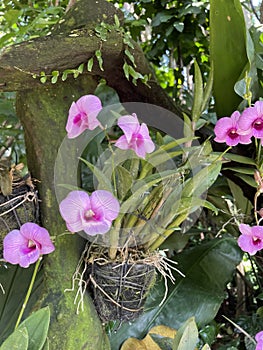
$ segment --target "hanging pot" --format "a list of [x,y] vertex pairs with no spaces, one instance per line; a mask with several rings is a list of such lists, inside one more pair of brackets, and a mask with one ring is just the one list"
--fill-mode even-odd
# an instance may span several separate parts
[[94,300],[96,308],[100,317],[103,322],[107,322],[111,320],[128,321],[132,320],[138,317],[143,310],[143,307],[149,290],[155,281],[156,274],[154,266],[140,263],[115,263],[117,262],[102,264],[95,263],[91,264],[91,272],[89,276],[91,282]]

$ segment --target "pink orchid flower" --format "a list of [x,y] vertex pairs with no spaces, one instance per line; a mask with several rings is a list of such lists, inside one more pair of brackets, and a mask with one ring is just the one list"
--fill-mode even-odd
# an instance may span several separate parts
[[250,255],[254,255],[258,251],[262,249],[263,249],[263,226],[254,226],[250,227],[249,225],[245,224],[239,224],[239,229],[242,234],[239,236],[238,240],[238,244],[240,248],[244,251],[249,253]]
[[216,142],[223,143],[225,142],[228,146],[235,146],[239,143],[243,144],[247,144],[251,143],[251,133],[249,134],[244,135],[239,132],[238,127],[238,123],[240,116],[240,112],[236,111],[232,113],[231,117],[224,117],[218,120],[214,129],[215,135],[216,135],[215,140]]
[[137,116],[134,112],[132,115],[121,116],[118,120],[118,125],[125,134],[116,141],[115,146],[123,150],[132,149],[136,153],[138,157],[145,159],[146,153],[150,153],[154,151],[155,146],[149,135],[149,131],[147,125],[143,122],[140,126]]
[[6,235],[3,241],[3,256],[6,261],[12,264],[19,264],[21,267],[26,268],[31,264],[35,263],[41,255],[46,254],[53,252],[55,248],[50,238],[48,231],[44,228],[34,223],[24,223],[20,228],[20,230],[17,229],[10,232]]
[[249,107],[244,110],[240,117],[238,122],[238,126],[241,132],[250,134],[255,137],[258,138],[263,138],[263,101],[257,101],[253,107]]
[[74,232],[78,232],[83,230],[86,234],[93,236],[97,234],[103,234],[109,231],[113,220],[116,219],[119,213],[120,207],[118,200],[110,192],[103,190],[98,190],[93,192],[90,196],[84,191],[71,191],[66,198],[59,205],[61,215],[65,221],[69,231]]
[[256,334],[255,338],[257,342],[256,347],[256,349],[254,350],[263,350],[263,331],[260,331],[260,332]]
[[93,130],[100,125],[100,123],[97,118],[98,115],[102,108],[101,100],[97,96],[91,95],[85,95],[80,98],[75,102],[73,102],[69,110],[68,121],[67,119],[66,130],[69,138],[75,138],[85,131],[86,129]]

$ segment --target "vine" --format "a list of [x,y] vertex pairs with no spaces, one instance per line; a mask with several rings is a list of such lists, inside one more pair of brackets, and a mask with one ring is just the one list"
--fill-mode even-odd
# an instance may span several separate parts
[[96,26],[94,30],[96,36],[100,38],[101,42],[99,48],[95,51],[94,56],[90,57],[87,63],[81,63],[78,68],[72,69],[67,69],[62,72],[55,70],[52,71],[51,74],[47,74],[42,70],[39,75],[37,74],[30,74],[35,78],[39,78],[41,83],[46,83],[49,79],[52,84],[56,84],[60,76],[62,81],[64,81],[72,74],[75,79],[81,74],[83,74],[85,68],[88,72],[92,72],[93,67],[94,63],[94,59],[96,59],[98,63],[100,70],[104,72],[102,52],[101,50],[102,48],[103,42],[107,41],[108,34],[113,30],[117,31],[122,35],[125,48],[124,53],[125,55],[123,67],[124,75],[128,81],[131,77],[133,85],[137,85],[137,81],[140,80],[149,87],[148,82],[150,75],[143,75],[136,70],[137,67],[134,56],[130,49],[134,50],[131,34],[121,27],[119,20],[116,14],[114,16],[115,23],[113,25],[102,22]]

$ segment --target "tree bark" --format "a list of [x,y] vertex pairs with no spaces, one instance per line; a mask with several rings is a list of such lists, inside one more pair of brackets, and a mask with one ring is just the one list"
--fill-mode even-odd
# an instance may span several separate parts
[[[66,14],[64,18],[54,27],[51,35],[34,39],[6,48],[0,56],[0,91],[19,91],[34,88],[41,85],[39,78],[42,71],[51,77],[52,71],[60,71],[60,80],[64,70],[77,68],[80,64],[85,63],[93,56],[94,60],[92,72],[88,73],[85,65],[84,74],[95,75],[97,79],[102,78],[106,79],[107,83],[118,92],[121,102],[141,102],[154,104],[169,110],[180,116],[182,113],[172,100],[157,83],[154,74],[139,45],[134,42],[134,49],[129,48],[135,58],[136,70],[143,75],[150,75],[149,87],[139,81],[137,86],[126,79],[123,70],[125,46],[121,32],[115,29],[108,32],[106,40],[101,40],[94,29],[100,22],[114,23],[114,14],[122,20],[122,14],[111,4],[103,0],[97,0],[94,8],[94,0],[79,0]],[[95,51],[101,49],[103,61],[103,72],[100,68],[95,56]],[[37,78],[33,78],[35,74]]]
[[74,303],[75,292],[65,292],[65,289],[71,288],[72,277],[80,256],[81,250],[84,246],[83,240],[77,235],[62,235],[65,230],[65,225],[59,214],[54,185],[54,167],[58,149],[65,135],[65,126],[68,110],[72,100],[76,99],[85,94],[93,93],[97,83],[92,77],[79,79],[71,81],[51,87],[41,86],[32,91],[25,91],[17,93],[17,113],[24,127],[28,161],[28,165],[33,177],[42,181],[39,185],[42,224],[55,238],[56,251],[44,259],[44,268],[45,280],[42,295],[38,306],[50,305],[52,318],[49,332],[50,348],[55,350],[96,349],[105,350],[110,348],[109,344],[95,310],[91,299],[85,294],[84,311],[76,314],[77,307]]

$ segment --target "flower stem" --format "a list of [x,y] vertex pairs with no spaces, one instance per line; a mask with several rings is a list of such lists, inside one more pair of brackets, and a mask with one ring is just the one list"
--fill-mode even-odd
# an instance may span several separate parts
[[261,191],[259,190],[255,193],[254,200],[254,216],[256,221],[256,225],[259,225],[257,211],[257,200],[261,193]]
[[40,263],[42,259],[42,257],[40,257],[36,263],[35,266],[34,270],[29,287],[24,301],[18,317],[15,327],[15,330],[19,325],[21,320],[28,302],[30,296],[32,291],[35,280]]

